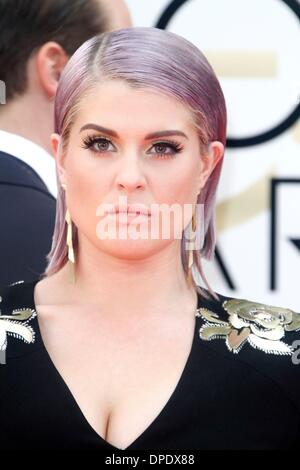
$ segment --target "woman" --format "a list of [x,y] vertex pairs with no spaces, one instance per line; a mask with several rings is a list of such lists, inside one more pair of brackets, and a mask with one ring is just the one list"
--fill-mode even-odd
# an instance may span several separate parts
[[[1,289],[1,350],[0,383],[1,411],[0,448],[26,448],[95,450],[288,448],[296,446],[299,438],[300,394],[293,342],[300,325],[300,315],[288,309],[273,307],[215,294],[208,284],[201,268],[201,257],[212,258],[215,244],[214,219],[214,202],[223,159],[226,135],[226,108],[223,94],[213,70],[201,52],[186,40],[172,33],[153,28],[130,28],[103,34],[86,42],[73,55],[61,77],[55,104],[55,133],[50,137],[55,155],[59,190],[54,236],[45,276],[30,283],[18,281]],[[163,222],[169,222],[170,236],[164,236]],[[195,280],[198,274],[207,286],[202,289]],[[174,215],[163,210],[174,207]]]

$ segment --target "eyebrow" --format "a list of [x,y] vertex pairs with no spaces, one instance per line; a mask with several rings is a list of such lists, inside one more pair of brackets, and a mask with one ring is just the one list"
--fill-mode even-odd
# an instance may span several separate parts
[[[162,131],[159,131],[151,133],[145,136],[145,140],[149,140],[153,138],[159,137],[170,136],[174,136],[176,135],[184,137],[188,139],[187,135],[183,132],[179,130],[166,130]],[[96,124],[90,123],[88,123],[81,128],[80,131],[81,132],[88,129],[91,129],[102,132],[113,137],[119,138],[119,136],[116,132],[112,130]]]

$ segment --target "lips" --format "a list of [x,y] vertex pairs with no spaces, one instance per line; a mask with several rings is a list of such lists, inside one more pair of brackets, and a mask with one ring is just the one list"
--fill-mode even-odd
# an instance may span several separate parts
[[146,205],[142,204],[133,204],[131,205],[124,205],[122,206],[118,205],[114,205],[111,209],[106,212],[111,213],[124,213],[138,215],[140,214],[149,216],[151,215],[151,211],[150,210]]

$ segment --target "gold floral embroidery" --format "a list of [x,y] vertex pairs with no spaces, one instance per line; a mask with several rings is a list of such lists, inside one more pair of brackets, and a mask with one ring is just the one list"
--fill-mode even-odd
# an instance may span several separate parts
[[198,314],[205,322],[199,330],[199,336],[204,340],[210,340],[218,338],[224,338],[228,349],[234,353],[238,353],[244,344],[247,342],[253,347],[268,353],[284,355],[291,355],[294,350],[292,346],[287,344],[281,339],[285,337],[285,331],[298,331],[300,328],[300,314],[288,309],[276,307],[242,299],[231,299],[223,302],[222,306],[228,314],[228,321],[220,319],[218,314],[208,309],[200,308]]
[[[33,343],[35,340],[35,333],[31,326],[27,326],[29,321],[36,316],[35,310],[27,308],[21,308],[19,309],[14,309],[11,315],[2,315],[0,309],[0,364],[6,364],[7,335],[10,335],[14,337],[22,340],[26,343]],[[3,300],[0,296],[0,302]]]

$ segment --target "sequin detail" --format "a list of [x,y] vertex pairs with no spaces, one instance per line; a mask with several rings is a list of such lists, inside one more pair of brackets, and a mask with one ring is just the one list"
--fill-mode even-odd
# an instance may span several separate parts
[[292,346],[283,341],[288,331],[298,331],[300,328],[300,314],[288,309],[272,306],[243,299],[230,299],[223,302],[222,306],[228,315],[226,320],[221,319],[217,313],[205,308],[200,308],[198,315],[205,321],[199,330],[199,335],[202,340],[210,340],[223,338],[229,351],[237,354],[246,343],[250,344],[252,347],[271,354],[284,355],[293,355],[294,349]]
[[[2,314],[0,309],[0,364],[6,364],[6,352],[8,341],[8,336],[12,336],[16,338],[21,340],[26,343],[33,343],[35,340],[35,333],[32,327],[28,325],[29,321],[33,319],[37,314],[34,309],[24,308],[19,308],[12,311],[11,315],[6,315]],[[3,300],[1,296],[0,304]]]

